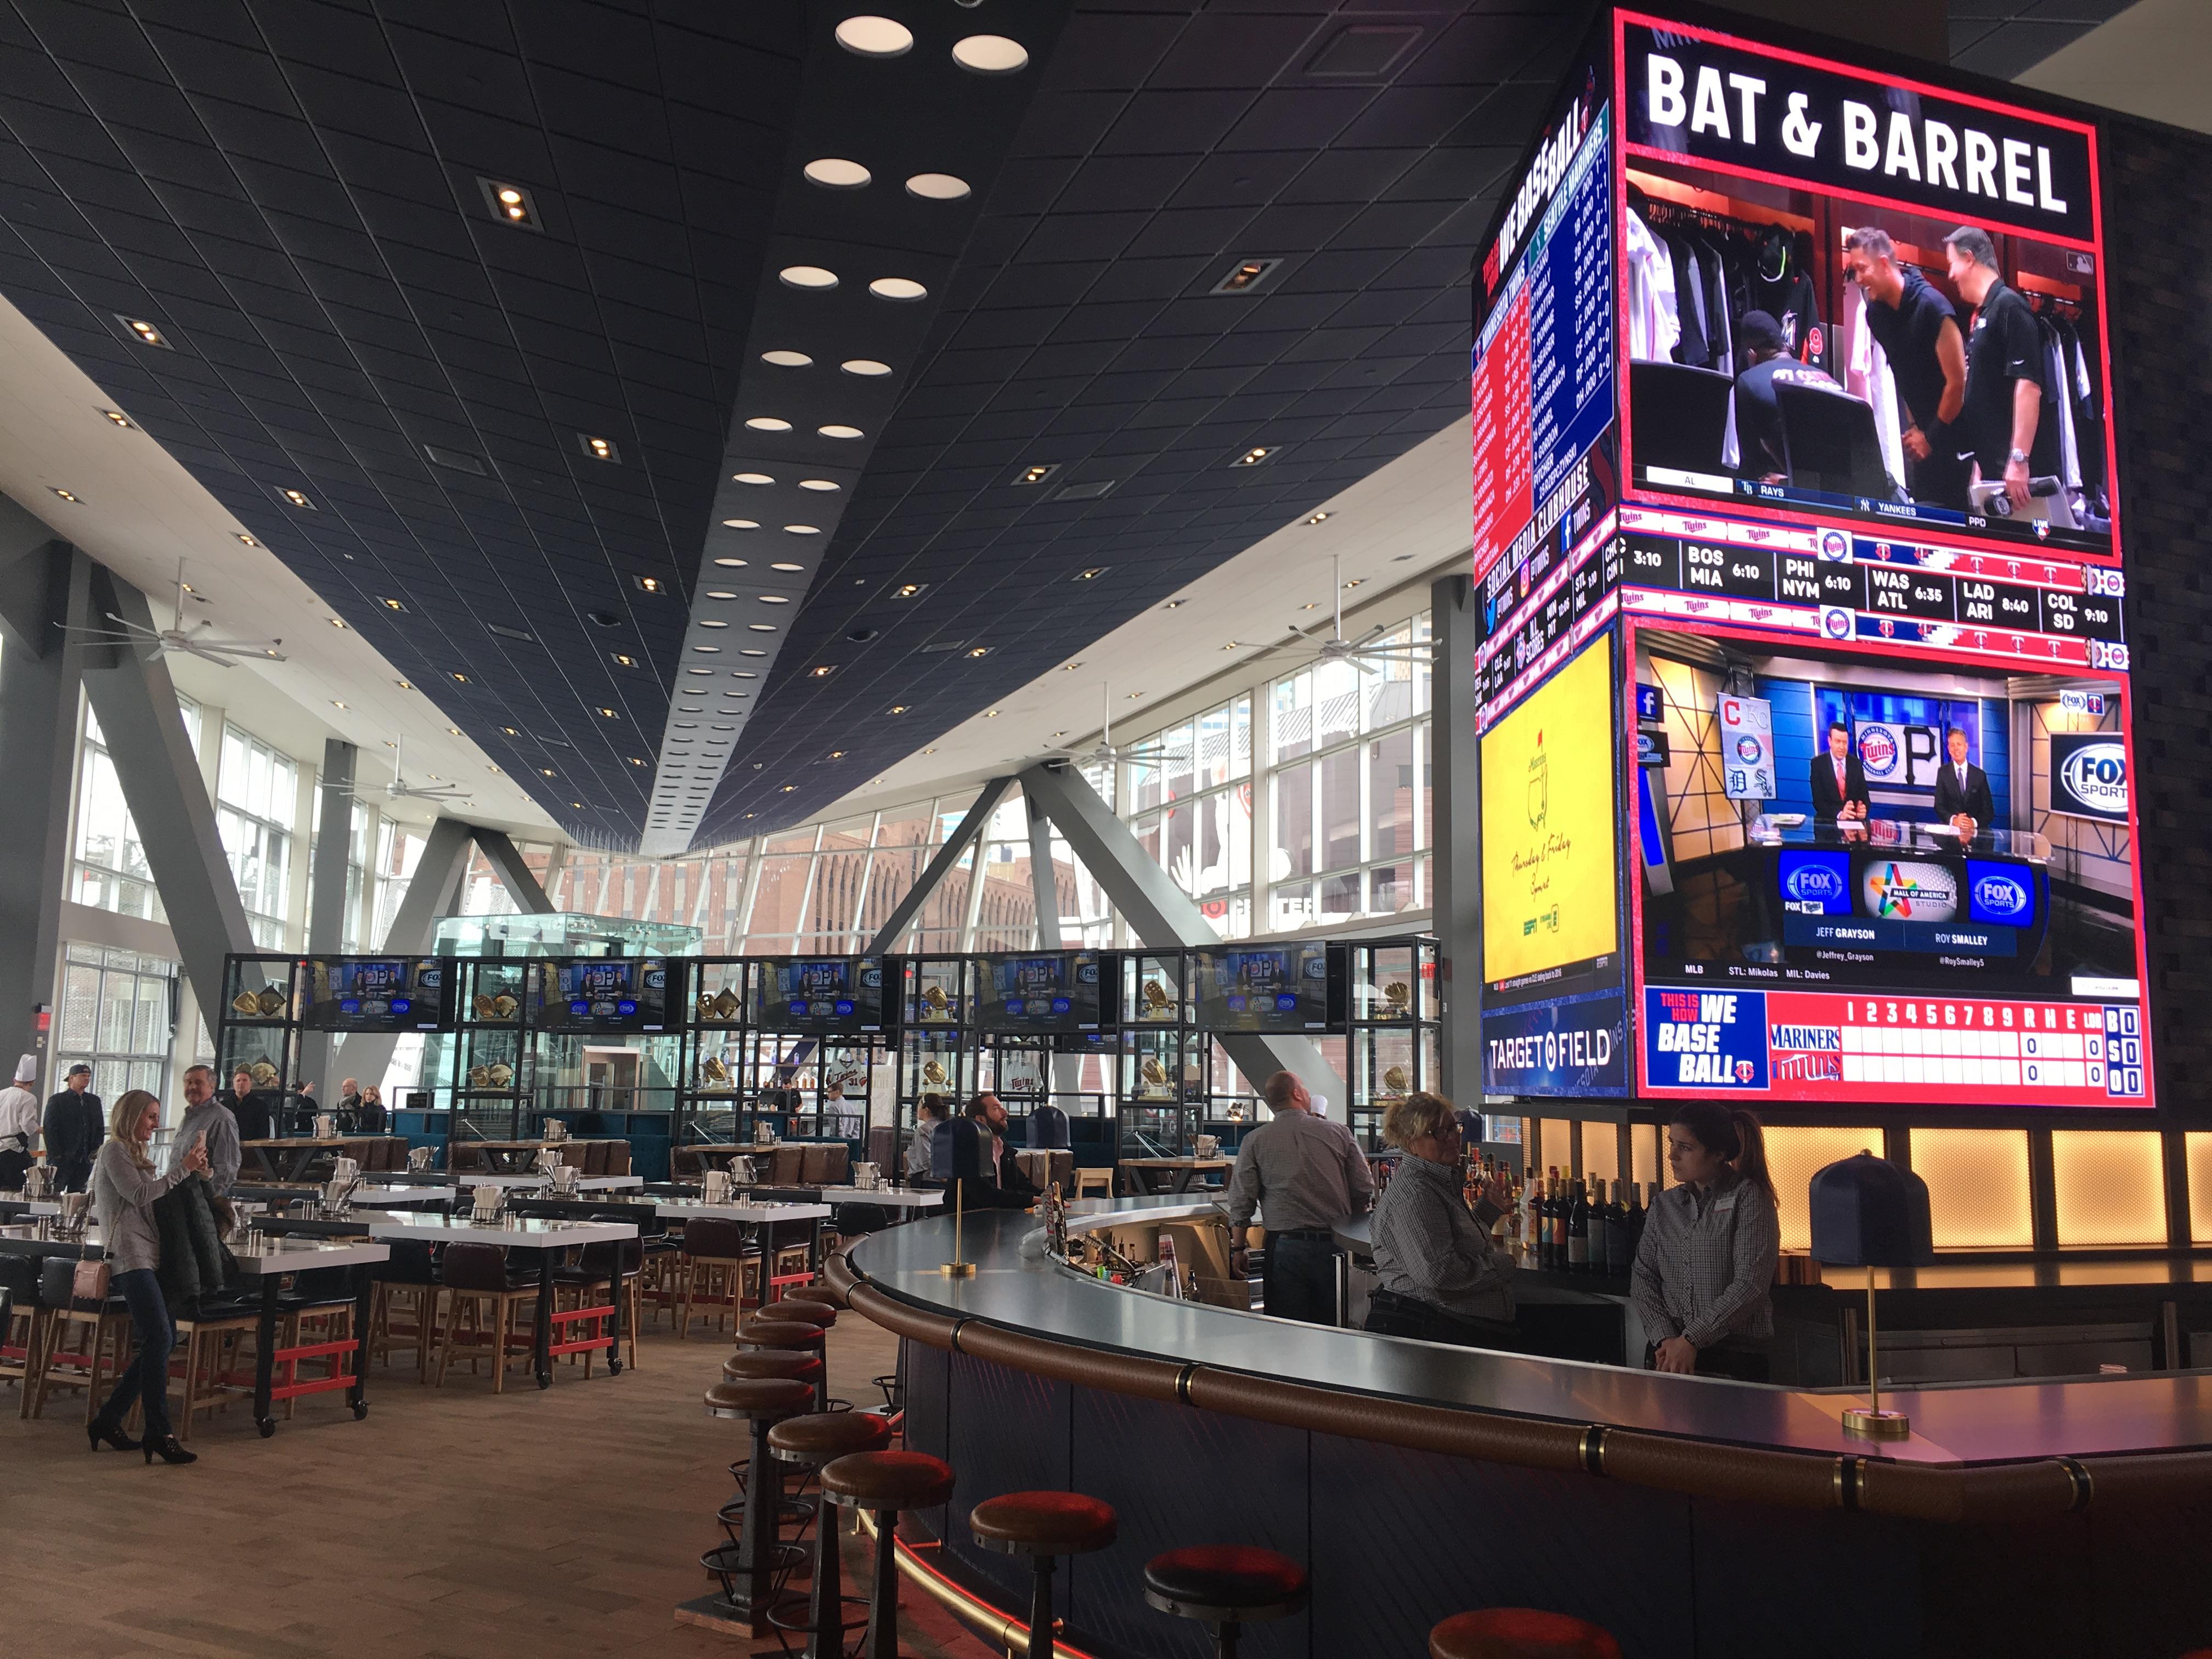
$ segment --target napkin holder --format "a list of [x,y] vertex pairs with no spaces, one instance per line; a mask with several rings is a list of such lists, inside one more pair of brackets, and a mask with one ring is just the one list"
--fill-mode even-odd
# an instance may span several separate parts
[[579,1192],[580,1179],[583,1172],[581,1167],[565,1165],[556,1166],[550,1171],[554,1192],[563,1196],[574,1196]]
[[568,1139],[569,1130],[565,1120],[548,1119],[543,1127],[545,1140],[556,1143],[565,1142]]
[[1218,1156],[1220,1144],[1218,1137],[1212,1134],[1201,1134],[1195,1137],[1194,1144],[1195,1156],[1200,1159],[1213,1159]]
[[314,1137],[319,1139],[332,1139],[337,1137],[337,1118],[333,1113],[317,1113],[313,1118]]
[[879,1166],[874,1162],[861,1161],[853,1164],[851,1174],[852,1183],[855,1188],[865,1190],[874,1190],[880,1183]]
[[407,1154],[407,1168],[410,1171],[421,1172],[429,1170],[433,1166],[435,1154],[434,1148],[428,1146],[410,1147]]
[[501,1187],[489,1182],[475,1186],[471,1194],[473,1216],[477,1221],[487,1222],[498,1218],[504,1192]]
[[540,1146],[536,1152],[533,1162],[535,1169],[541,1173],[549,1175],[562,1166],[562,1156],[560,1151],[552,1146]]
[[710,1169],[702,1172],[702,1199],[705,1204],[718,1205],[726,1202],[729,1195],[732,1180],[729,1171]]
[[749,1154],[738,1154],[732,1158],[728,1170],[729,1176],[735,1185],[747,1188],[758,1183],[758,1172],[755,1159]]

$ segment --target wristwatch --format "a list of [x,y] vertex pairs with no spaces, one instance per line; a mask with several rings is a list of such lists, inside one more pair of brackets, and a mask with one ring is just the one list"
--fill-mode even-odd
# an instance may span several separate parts
[[2027,464],[2030,459],[2027,453],[2015,447],[2008,452],[2008,459],[2010,464]]

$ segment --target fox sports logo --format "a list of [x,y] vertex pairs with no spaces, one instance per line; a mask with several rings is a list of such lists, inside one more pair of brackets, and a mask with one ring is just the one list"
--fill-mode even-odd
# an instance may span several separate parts
[[1824,905],[1842,900],[1846,896],[1847,885],[1843,875],[1826,864],[1808,863],[1796,866],[1786,878],[1785,887],[1788,896],[1802,902],[1817,902]]
[[2060,775],[2065,789],[2090,810],[2116,815],[2124,814],[2128,805],[2126,757],[2123,745],[2117,741],[2084,744],[2068,756]]
[[1986,918],[1999,922],[2009,922],[2027,916],[2032,906],[2032,894],[2026,881],[2008,872],[1983,875],[1975,883],[1971,893],[1975,908]]

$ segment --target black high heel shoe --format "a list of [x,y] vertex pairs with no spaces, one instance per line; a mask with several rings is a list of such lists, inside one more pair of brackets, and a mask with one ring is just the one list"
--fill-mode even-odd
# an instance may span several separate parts
[[116,1450],[126,1451],[141,1449],[142,1442],[126,1437],[122,1432],[119,1425],[100,1419],[87,1425],[91,1450],[98,1451],[104,1442]]
[[157,1455],[166,1464],[175,1465],[189,1464],[197,1462],[197,1455],[185,1449],[173,1434],[156,1441],[149,1437],[141,1443],[146,1463],[150,1465]]

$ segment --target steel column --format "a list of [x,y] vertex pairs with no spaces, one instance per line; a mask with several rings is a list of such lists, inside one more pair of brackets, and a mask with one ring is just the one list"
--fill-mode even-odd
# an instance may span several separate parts
[[[465,875],[476,832],[461,820],[441,817],[434,823],[404,895],[377,950],[402,956],[428,953],[434,939],[434,919],[447,911],[454,887]],[[363,1083],[381,1085],[398,1039],[390,1034],[356,1033],[343,1036],[337,1043],[332,1063]]]
[[[866,954],[878,955],[893,950],[925,904],[957,863],[966,845],[979,836],[1013,781],[1009,775],[989,779],[953,833],[933,858],[911,889],[895,908],[867,946]],[[757,853],[748,873],[749,884],[761,860]],[[980,882],[980,866],[975,874]]]
[[471,831],[477,847],[520,910],[526,914],[542,915],[554,913],[555,906],[512,841],[505,833],[477,826]]
[[1463,574],[1442,576],[1431,585],[1433,683],[1430,744],[1433,793],[1432,926],[1438,939],[1441,1030],[1439,1092],[1465,1106],[1474,1106],[1480,1094],[1483,1073],[1480,1006],[1481,964],[1480,818],[1475,722],[1478,706],[1474,654],[1479,641],[1480,602],[1472,580]]

